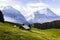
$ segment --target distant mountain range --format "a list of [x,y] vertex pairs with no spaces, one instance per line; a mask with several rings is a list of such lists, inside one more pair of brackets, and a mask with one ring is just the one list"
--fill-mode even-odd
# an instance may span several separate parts
[[48,22],[60,19],[60,16],[58,16],[48,8],[44,8],[46,9],[39,10],[35,12],[34,13],[35,17],[33,21],[35,21],[32,23],[41,23]]
[[[22,13],[10,6],[4,8],[3,13],[4,13],[4,18],[5,18],[5,21],[16,22],[16,23],[24,23],[24,24],[29,24],[29,23],[32,24],[32,23],[44,23],[44,22],[50,22],[51,21],[57,20],[60,19],[60,17],[58,16],[48,8],[45,8],[46,9],[38,10],[36,12],[34,12],[34,19],[33,20],[27,21],[26,18],[21,14]],[[9,20],[10,18],[11,20]],[[8,19],[6,20],[6,19]],[[13,21],[12,21],[13,20]]]
[[[5,21],[15,22],[16,23],[21,23],[28,24],[28,23],[25,18],[21,13],[22,12],[20,12],[12,7],[10,6],[6,7],[5,7],[3,11],[4,15]],[[7,16],[9,18],[6,20]],[[10,19],[12,20],[9,20]],[[12,21],[13,20],[15,21]]]

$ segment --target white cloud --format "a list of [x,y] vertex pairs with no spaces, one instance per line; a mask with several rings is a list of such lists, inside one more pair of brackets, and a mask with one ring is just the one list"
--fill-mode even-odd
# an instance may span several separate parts
[[51,8],[52,11],[59,16],[60,16],[60,9],[56,8]]
[[40,10],[44,8],[48,7],[48,5],[41,3],[30,3],[25,6],[20,5],[22,4],[16,4],[12,6],[19,11],[24,15],[27,20],[28,21],[32,19],[34,19],[34,12],[38,10]]
[[32,6],[39,7],[44,7],[49,5],[42,3],[30,3],[26,5],[30,6],[34,7]]
[[5,6],[6,7],[8,4],[3,3],[5,4],[0,4],[0,10],[3,10]]
[[0,2],[7,2],[9,0],[0,0]]
[[19,11],[21,10],[21,5],[15,4],[16,5],[13,5],[11,6]]
[[[17,9],[19,4],[17,1],[18,0],[13,1],[15,0],[0,0],[0,10],[3,10],[4,7],[9,6],[16,6]],[[18,5],[17,6],[17,4],[18,4]]]
[[43,3],[29,3],[29,5],[28,3],[24,9],[25,13],[26,12],[25,16],[27,16],[27,20],[29,21],[30,19],[34,19],[34,13],[35,11],[43,9],[48,7],[49,6]]
[[38,10],[40,10],[49,6],[43,3],[28,3],[26,6],[19,3],[15,1],[9,0],[11,1],[7,0],[1,0],[3,1],[0,0],[0,10],[2,6],[4,7],[8,6],[8,5],[13,7],[19,11],[24,15],[28,22],[30,19],[34,19],[34,13],[32,13]]
[[3,8],[9,5],[9,1],[7,0],[0,0],[0,10],[3,10]]
[[34,13],[35,11],[40,10],[49,6],[43,3],[31,3],[27,4],[26,6],[24,6],[20,4],[16,4],[12,6],[23,14],[21,15],[24,15],[27,20],[28,21],[34,19]]
[[27,4],[28,10],[30,10],[30,12],[34,12],[38,10],[44,9],[45,8],[46,8],[50,7],[46,4],[42,3],[29,3],[31,4]]

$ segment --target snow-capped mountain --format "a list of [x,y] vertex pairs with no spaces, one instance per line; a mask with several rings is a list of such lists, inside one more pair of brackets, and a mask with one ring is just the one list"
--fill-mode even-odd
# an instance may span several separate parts
[[35,21],[32,23],[39,23],[50,22],[51,21],[60,19],[60,17],[58,16],[48,8],[44,8],[46,9],[39,10],[35,12],[34,13],[35,17],[33,21]]
[[6,21],[8,21],[18,23],[23,23],[27,24],[28,23],[24,16],[21,14],[22,13],[10,6],[8,6],[4,8],[3,12],[5,20]]
[[[31,23],[29,24],[36,23],[40,23],[49,22],[55,20],[60,19],[60,17],[58,16],[48,8],[43,8],[45,9],[38,10],[32,13],[34,14],[31,14],[35,17],[31,20],[31,18],[28,22],[25,16],[23,16],[25,15],[21,13],[21,12],[10,6],[8,6],[3,9],[3,10],[5,21],[15,22],[16,23],[22,23],[27,24]],[[31,17],[33,16],[29,16],[27,17]]]
[[37,11],[42,14],[45,14],[47,16],[54,17],[58,16],[48,8],[47,8]]

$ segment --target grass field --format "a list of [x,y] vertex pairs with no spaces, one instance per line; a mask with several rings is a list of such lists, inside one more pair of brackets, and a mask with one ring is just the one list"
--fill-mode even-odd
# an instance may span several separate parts
[[60,29],[50,29],[42,30],[34,28],[31,29],[31,31],[23,30],[19,29],[19,27],[18,25],[15,29],[14,24],[8,23],[0,23],[0,40],[60,40]]

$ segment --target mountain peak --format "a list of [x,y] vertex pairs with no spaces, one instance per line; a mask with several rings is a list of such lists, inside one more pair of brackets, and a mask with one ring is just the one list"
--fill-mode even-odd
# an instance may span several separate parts
[[[9,17],[7,18],[11,18],[15,20],[15,22],[27,24],[32,23],[30,24],[34,23],[38,23],[36,22],[41,23],[48,22],[53,20],[57,18],[57,15],[48,8],[46,8],[39,10],[35,11],[33,15],[32,13],[32,16],[28,16],[30,17],[34,16],[34,18],[33,18],[28,21],[26,20],[29,18],[27,18],[21,14],[21,12],[10,6],[8,6],[4,8],[3,13],[4,11],[4,16]],[[12,21],[11,19],[10,21]],[[7,21],[8,21],[8,20],[7,19]]]
[[3,10],[17,10],[11,6],[6,6],[6,8],[5,6]]
[[[21,13],[21,12],[10,6],[6,6],[8,7],[5,7],[3,11],[4,13],[5,20],[8,21],[10,20],[6,20],[6,17],[8,17],[12,19],[15,19],[13,20],[17,23],[21,23],[28,24],[27,20],[25,18]],[[11,19],[10,22],[12,21]]]
[[49,16],[53,17],[57,16],[55,13],[48,8],[46,8],[36,11],[40,14],[46,14],[44,15]]
[[35,12],[34,13],[35,17],[33,21],[35,21],[32,23],[41,23],[48,22],[58,19],[57,17],[59,17],[57,15],[48,8],[44,8],[44,9],[39,10]]

